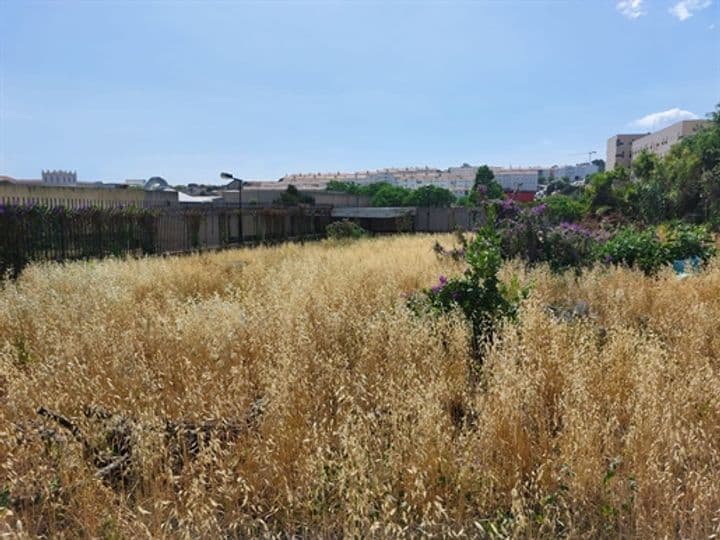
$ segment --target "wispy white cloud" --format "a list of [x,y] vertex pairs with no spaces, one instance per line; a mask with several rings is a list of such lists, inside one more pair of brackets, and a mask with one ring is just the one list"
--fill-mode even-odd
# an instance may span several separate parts
[[647,13],[643,6],[643,0],[619,0],[616,5],[616,9],[624,16],[629,19],[636,19]]
[[679,20],[684,21],[692,16],[694,12],[704,9],[710,6],[712,0],[679,0],[676,4],[669,8],[669,12]]
[[697,119],[697,115],[689,111],[676,108],[672,108],[667,110],[649,114],[632,122],[631,127],[652,131],[663,128],[674,123],[682,120]]

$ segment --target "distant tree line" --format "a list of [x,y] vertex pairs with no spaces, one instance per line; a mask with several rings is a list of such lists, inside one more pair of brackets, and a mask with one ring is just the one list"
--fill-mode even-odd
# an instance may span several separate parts
[[456,198],[452,192],[445,188],[432,185],[426,185],[414,190],[384,182],[380,182],[362,185],[351,182],[329,181],[327,185],[327,191],[337,191],[355,195],[361,195],[370,197],[372,206],[381,207],[399,207],[406,206],[429,207],[447,207],[456,202]]

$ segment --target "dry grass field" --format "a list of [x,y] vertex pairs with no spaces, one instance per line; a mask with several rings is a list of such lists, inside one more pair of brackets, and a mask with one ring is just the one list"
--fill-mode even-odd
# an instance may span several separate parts
[[[383,538],[428,536],[709,538],[720,533],[720,264],[682,281],[668,271],[656,278],[621,269],[554,276],[542,268],[528,273],[510,264],[502,272],[517,272],[534,286],[516,325],[506,325],[486,357],[481,377],[469,375],[468,331],[460,316],[424,321],[408,311],[404,294],[437,283],[438,276],[462,272],[462,266],[438,260],[431,249],[435,236],[414,236],[362,240],[351,244],[292,245],[183,257],[32,266],[0,293],[0,535],[121,538],[160,537],[354,536]],[[571,322],[554,319],[546,306],[568,306],[586,300],[591,316]],[[42,407],[74,423],[76,435],[37,410]],[[111,458],[121,453],[132,457],[119,464]]]

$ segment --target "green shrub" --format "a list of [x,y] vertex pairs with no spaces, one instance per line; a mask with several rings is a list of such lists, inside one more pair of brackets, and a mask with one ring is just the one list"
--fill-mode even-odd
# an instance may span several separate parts
[[572,222],[581,220],[587,211],[586,205],[576,199],[560,194],[554,194],[545,198],[543,202],[547,208],[547,215],[549,220],[556,223],[563,222]]
[[[494,226],[494,212],[491,212],[486,225],[480,229],[472,241],[468,242],[463,238],[463,254],[468,266],[463,275],[459,277],[448,278],[440,275],[438,284],[410,298],[409,305],[415,312],[445,313],[460,308],[471,326],[472,332],[472,351],[479,364],[482,360],[483,344],[491,341],[498,323],[504,319],[514,319],[521,300],[527,296],[528,289],[521,287],[516,277],[507,284],[500,280],[498,274],[503,261],[501,250],[501,240]],[[440,245],[440,250],[436,247],[436,252],[445,250]]]
[[367,235],[367,231],[356,223],[346,219],[345,220],[334,222],[326,226],[326,233],[328,237],[335,240],[348,239],[357,239]]
[[652,229],[639,230],[634,227],[629,227],[622,229],[606,242],[599,250],[599,255],[606,263],[621,264],[638,267],[648,274],[652,274],[656,272],[663,266],[670,264],[674,261],[696,257],[705,262],[716,253],[712,236],[703,225],[693,225],[682,222],[674,222],[660,227],[656,230]]
[[699,225],[692,225],[682,222],[675,222],[660,228],[660,235],[665,237],[665,243],[669,262],[676,260],[698,257],[704,262],[714,255],[715,251],[712,235],[705,226]]
[[641,269],[647,274],[655,273],[659,268],[667,262],[669,258],[667,249],[653,229],[648,229],[641,231],[632,226],[622,229],[606,242],[600,249],[600,256],[606,263],[621,264],[631,267],[635,266]]

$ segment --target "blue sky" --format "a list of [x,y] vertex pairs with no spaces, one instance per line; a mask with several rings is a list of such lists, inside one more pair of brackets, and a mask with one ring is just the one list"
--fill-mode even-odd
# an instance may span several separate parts
[[614,133],[644,131],[690,115],[705,116],[720,100],[720,2],[716,0],[628,0],[449,2],[40,2],[0,0],[0,173],[19,178],[37,178],[46,167],[77,170],[80,181],[112,181],[161,175],[172,183],[201,182],[219,183],[218,172],[228,170],[248,179],[275,179],[290,172],[347,171],[399,166],[449,166],[464,163],[502,165],[548,165],[581,162],[591,149],[604,159],[606,139]]

